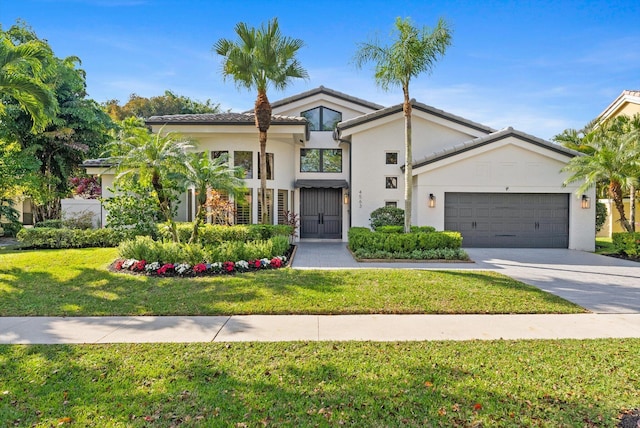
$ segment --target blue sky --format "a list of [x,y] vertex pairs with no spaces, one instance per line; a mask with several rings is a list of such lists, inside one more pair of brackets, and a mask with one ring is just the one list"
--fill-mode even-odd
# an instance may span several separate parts
[[640,4],[637,0],[613,1],[389,1],[305,1],[105,0],[0,0],[0,22],[5,29],[22,17],[41,38],[48,40],[57,56],[78,55],[87,74],[89,96],[99,102],[117,98],[124,104],[132,92],[148,97],[162,94],[166,89],[202,101],[209,99],[235,111],[251,109],[256,95],[223,80],[220,73],[220,60],[210,50],[219,37],[235,38],[234,25],[241,20],[255,27],[277,15],[284,35],[304,39],[305,45],[298,56],[310,75],[310,80],[297,82],[283,92],[270,90],[269,98],[274,101],[321,85],[384,105],[398,104],[403,99],[400,88],[386,93],[376,87],[371,69],[356,70],[350,62],[358,43],[369,40],[376,35],[383,39],[389,35],[396,17],[410,17],[418,25],[434,25],[439,17],[447,19],[453,28],[453,43],[432,73],[412,81],[411,96],[419,101],[498,129],[510,126],[548,140],[567,127],[579,128],[597,116],[625,89],[640,90]]

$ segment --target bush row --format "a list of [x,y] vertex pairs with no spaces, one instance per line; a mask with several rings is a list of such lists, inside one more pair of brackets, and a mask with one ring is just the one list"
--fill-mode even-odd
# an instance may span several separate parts
[[620,254],[625,254],[630,257],[639,258],[640,256],[640,232],[630,233],[627,232],[623,233],[612,233],[612,242],[616,251]]
[[380,251],[392,253],[399,253],[406,254],[418,250],[423,251],[423,250],[447,248],[461,248],[462,237],[459,232],[446,231],[440,232],[391,233],[386,233],[374,232],[366,228],[358,227],[354,227],[349,230],[348,239],[350,248],[355,254],[359,249],[369,253]]
[[228,241],[206,245],[154,241],[151,237],[139,236],[133,239],[122,242],[119,246],[119,257],[126,259],[143,260],[147,262],[157,262],[163,264],[177,264],[186,263],[193,266],[204,262],[211,263],[220,263],[228,261],[244,261],[266,259],[284,255],[288,252],[290,246],[288,237],[282,236],[275,236],[267,240],[258,240],[246,242]]
[[[227,241],[235,241],[244,242],[269,239],[275,236],[290,236],[293,230],[292,226],[286,225],[258,225],[260,224],[227,226],[219,225],[205,224],[200,226],[199,231],[199,242],[204,245],[208,244],[221,243]],[[193,223],[177,223],[177,229],[180,242],[188,242],[191,236],[193,228]],[[167,240],[171,240],[171,232],[165,223],[159,226],[159,233],[161,238]]]
[[56,249],[73,248],[96,247],[116,247],[124,240],[133,238],[133,232],[125,230],[103,229],[60,229],[54,228],[40,227],[38,228],[24,228],[19,231],[16,238],[26,247],[40,249]]
[[460,248],[435,248],[437,249],[416,250],[409,252],[390,252],[381,250],[375,251],[368,251],[361,249],[354,251],[355,257],[359,259],[402,259],[425,260],[468,260],[468,256],[465,251]]

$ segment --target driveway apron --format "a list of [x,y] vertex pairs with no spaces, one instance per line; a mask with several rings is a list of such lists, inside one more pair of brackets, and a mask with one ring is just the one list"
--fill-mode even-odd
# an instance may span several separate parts
[[382,268],[492,270],[503,274],[575,303],[595,313],[616,314],[640,314],[640,263],[579,251],[563,249],[546,249],[494,248],[490,249],[472,248],[465,249],[474,263],[388,262],[356,262],[343,242],[302,242],[298,245],[292,268],[301,269],[345,269]]

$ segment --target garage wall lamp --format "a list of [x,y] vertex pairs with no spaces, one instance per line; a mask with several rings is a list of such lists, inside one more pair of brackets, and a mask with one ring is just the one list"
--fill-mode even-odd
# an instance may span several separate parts
[[581,208],[584,209],[589,209],[590,207],[590,198],[587,196],[583,194],[581,200]]
[[345,192],[344,195],[343,200],[345,205],[348,205],[349,203],[349,192]]
[[436,205],[436,198],[433,193],[430,193],[428,199],[428,207],[430,208],[434,208]]

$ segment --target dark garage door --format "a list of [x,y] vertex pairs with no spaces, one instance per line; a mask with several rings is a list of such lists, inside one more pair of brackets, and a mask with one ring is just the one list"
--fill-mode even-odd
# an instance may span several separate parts
[[477,193],[445,193],[445,230],[461,231],[464,247],[559,248],[568,248],[569,194],[525,194],[515,193],[511,194]]

